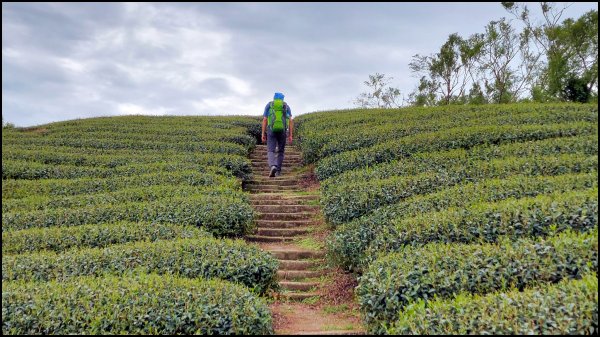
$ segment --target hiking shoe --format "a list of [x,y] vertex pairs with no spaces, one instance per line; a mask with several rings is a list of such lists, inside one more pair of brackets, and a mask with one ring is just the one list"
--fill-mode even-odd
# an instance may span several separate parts
[[281,175],[281,171],[279,170],[277,170],[275,174],[275,177],[279,177]]
[[276,166],[272,166],[270,171],[270,175],[268,176],[273,177],[274,177],[277,171],[277,167]]

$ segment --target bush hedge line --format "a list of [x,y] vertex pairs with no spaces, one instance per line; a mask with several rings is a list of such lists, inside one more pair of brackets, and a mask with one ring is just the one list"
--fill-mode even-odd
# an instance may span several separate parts
[[419,300],[448,299],[459,293],[466,292],[476,294],[484,294],[499,290],[504,291],[515,288],[521,290],[530,286],[542,283],[555,283],[565,279],[579,279],[584,274],[598,271],[598,235],[597,226],[595,231],[585,234],[567,233],[544,240],[534,240],[520,239],[515,241],[505,240],[496,244],[473,245],[457,244],[430,244],[423,247],[407,247],[396,253],[380,258],[370,266],[365,274],[360,278],[357,293],[359,303],[369,330],[373,333],[380,333],[388,322],[394,322],[398,317],[398,313],[409,304]]
[[[234,176],[247,180],[251,173],[250,160],[238,155],[216,154],[193,154],[185,155],[172,151],[163,152],[135,151],[104,151],[100,153],[90,153],[90,151],[77,152],[71,151],[66,152],[52,147],[48,147],[32,149],[12,147],[2,153],[3,163],[3,173],[4,179],[10,178],[8,168],[15,163],[26,162],[33,166],[43,164],[69,168],[73,170],[69,165],[81,167],[80,170],[92,170],[92,168],[104,175],[121,170],[119,174],[128,174],[128,167],[137,167],[143,165],[164,165],[168,163],[182,165],[194,165],[202,167],[209,166],[221,166],[230,171]],[[39,176],[43,178],[52,178],[49,176]],[[98,176],[97,172],[94,176]]]
[[519,142],[569,136],[597,134],[598,128],[597,123],[579,122],[546,125],[518,125],[461,127],[435,132],[424,133],[378,144],[374,146],[346,152],[325,158],[318,163],[315,170],[318,179],[322,180],[353,169],[370,166],[380,163],[406,157],[418,152],[426,152],[460,148],[469,149],[475,146],[485,144],[497,144],[511,142]]
[[338,185],[340,181],[367,181],[375,179],[384,179],[396,176],[414,175],[419,173],[440,171],[452,167],[471,165],[479,161],[516,157],[523,157],[568,154],[581,154],[589,156],[598,154],[598,135],[593,135],[555,138],[517,143],[511,143],[491,146],[487,145],[477,146],[469,150],[461,149],[446,150],[442,151],[417,153],[410,157],[376,165],[368,168],[344,172],[333,179],[327,179],[321,182],[321,187],[326,190],[333,186]]
[[340,184],[323,191],[321,201],[326,219],[333,224],[337,225],[365,215],[377,208],[395,203],[412,196],[429,193],[447,187],[468,181],[478,181],[489,178],[507,178],[516,174],[533,176],[542,175],[555,175],[567,173],[590,172],[597,171],[598,163],[597,155],[589,156],[565,154],[561,155],[526,157],[511,157],[500,159],[478,161],[446,167],[440,167],[438,171],[421,173],[421,174],[366,181],[354,181]]
[[26,212],[2,213],[2,232],[6,231],[42,227],[67,226],[75,226],[87,224],[104,223],[119,221],[172,223],[176,224],[193,225],[202,227],[216,236],[240,236],[250,233],[254,224],[254,212],[247,200],[233,197],[219,196],[212,197],[201,195],[163,199],[151,202],[134,202],[110,205],[99,205],[80,208],[68,208]]
[[248,195],[240,190],[216,186],[163,185],[151,185],[153,186],[127,188],[111,192],[105,192],[85,194],[79,194],[71,196],[43,196],[34,195],[24,198],[3,200],[2,205],[2,212],[23,212],[48,210],[60,208],[80,208],[98,205],[110,205],[134,202],[151,202],[164,199],[188,197],[197,195],[210,196],[226,196],[244,200],[248,200]]
[[[447,129],[457,126],[525,124],[538,123],[552,123],[562,121],[587,121],[597,123],[598,117],[597,105],[590,104],[586,105],[562,104],[527,105],[517,104],[515,105],[497,105],[470,107],[464,106],[452,106],[419,108],[415,107],[399,109],[361,109],[347,110],[323,113],[312,113],[296,119],[296,128],[302,150],[306,161],[312,163],[330,154],[330,150],[336,153],[334,143],[338,144],[345,150],[373,145],[375,141],[381,141],[381,137],[392,136],[402,129],[410,131],[413,127],[421,132]],[[435,123],[430,122],[435,119]]]
[[541,114],[537,112],[526,113],[517,115],[491,115],[469,120],[458,119],[451,115],[437,118],[435,123],[424,123],[421,119],[414,123],[396,123],[384,124],[371,127],[366,127],[351,133],[344,132],[333,134],[329,139],[317,152],[320,159],[339,153],[371,146],[384,142],[426,132],[435,132],[452,128],[469,126],[502,125],[547,124],[582,121],[591,122],[597,122],[597,116],[585,111],[577,111],[559,110]]
[[547,236],[569,230],[585,232],[598,226],[598,186],[585,190],[551,194],[519,199],[509,199],[498,202],[474,204],[466,208],[451,208],[444,211],[427,213],[395,222],[383,227],[371,243],[365,255],[365,264],[376,258],[378,253],[397,251],[408,245],[423,245],[435,242],[454,243],[494,242],[505,235],[512,238]]
[[265,301],[242,286],[221,280],[185,279],[171,275],[140,274],[126,277],[105,276],[100,278],[92,277],[82,277],[64,282],[2,282],[2,335],[55,334],[59,335],[76,334],[145,334],[257,335],[273,334],[271,313]]
[[406,198],[398,203],[376,209],[375,211],[338,227],[327,239],[328,256],[333,263],[349,271],[361,272],[361,262],[368,247],[383,227],[392,222],[398,222],[404,219],[426,213],[443,211],[451,207],[460,208],[465,208],[473,204],[487,202],[495,202],[511,198],[518,198],[531,197],[558,192],[566,192],[574,190],[581,190],[598,186],[598,175],[596,171],[592,173],[569,174],[554,176],[535,176],[531,177],[518,175],[505,179],[486,179],[479,181],[456,185],[437,192]]
[[451,300],[440,300],[427,303],[420,302],[406,308],[384,333],[394,335],[414,334],[423,335],[451,334],[458,335],[598,335],[598,275],[589,274],[579,280],[566,280],[558,284],[529,288],[522,292],[517,290],[495,293],[482,296],[462,294]]
[[122,244],[130,242],[145,241],[151,242],[161,240],[211,237],[209,233],[197,227],[177,224],[120,221],[112,223],[85,225],[70,227],[35,228],[2,233],[2,254],[18,254],[45,250],[49,251],[60,252],[75,248],[101,248],[116,244]]
[[207,238],[166,240],[151,242],[135,242],[101,248],[74,249],[60,253],[48,252],[39,252],[2,256],[2,281],[24,280],[39,281],[57,280],[62,281],[78,276],[92,275],[99,276],[106,273],[115,274],[126,274],[136,267],[148,273],[171,274],[189,278],[218,278],[243,284],[258,293],[263,294],[270,289],[277,287],[276,273],[279,263],[270,253],[262,251],[258,247],[250,245],[241,240]]
[[145,187],[159,185],[171,185],[208,186],[215,186],[237,190],[241,188],[239,181],[232,177],[228,177],[213,171],[208,167],[206,167],[206,172],[188,171],[184,171],[173,173],[164,172],[144,174],[138,176],[122,177],[115,177],[100,179],[90,178],[68,179],[22,180],[15,180],[11,179],[2,181],[2,193],[3,201],[9,199],[15,199],[36,196],[74,196],[74,195],[116,191],[133,187]]

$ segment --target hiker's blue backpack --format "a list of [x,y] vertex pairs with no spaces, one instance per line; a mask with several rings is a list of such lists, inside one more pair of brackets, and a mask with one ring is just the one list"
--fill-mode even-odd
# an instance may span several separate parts
[[268,123],[269,129],[273,132],[282,132],[286,130],[286,115],[284,109],[284,103],[282,99],[274,99],[270,104]]

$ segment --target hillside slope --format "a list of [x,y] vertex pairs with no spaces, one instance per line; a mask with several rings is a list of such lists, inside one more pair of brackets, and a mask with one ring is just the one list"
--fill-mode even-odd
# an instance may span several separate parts
[[[597,271],[598,177],[598,105],[560,104],[516,104],[511,105],[459,106],[378,110],[352,110],[312,113],[298,117],[296,123],[305,162],[314,164],[321,187],[321,204],[327,223],[335,229],[327,241],[330,262],[356,274],[359,282],[356,292],[363,319],[370,333],[404,333],[414,327],[423,333],[440,333],[424,321],[420,310],[413,310],[414,305],[423,305],[429,318],[442,312],[450,323],[442,333],[588,333],[597,329],[597,304],[593,305],[594,296],[564,296],[564,292],[544,285],[559,282],[566,289],[597,286],[597,281],[570,285],[569,281]],[[473,315],[486,315],[483,308],[470,306],[464,301],[445,303],[457,296],[485,295],[500,292],[512,296],[512,289],[538,288],[547,298],[521,307],[514,314],[508,307],[496,314],[498,320],[485,320],[490,326],[479,326],[458,313],[467,310]],[[527,317],[541,311],[551,311],[542,322],[515,327],[510,321],[511,314]],[[578,305],[584,300],[588,309],[565,311],[559,308]]]

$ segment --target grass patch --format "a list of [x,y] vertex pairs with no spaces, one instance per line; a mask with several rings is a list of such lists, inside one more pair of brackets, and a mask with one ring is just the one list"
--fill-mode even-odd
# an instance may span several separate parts
[[302,300],[302,302],[303,304],[312,305],[316,304],[319,301],[320,297],[318,296],[313,296]]
[[354,325],[352,324],[347,324],[343,325],[327,325],[323,327],[323,330],[327,331],[346,330],[352,330],[354,329]]
[[312,200],[307,200],[305,204],[307,205],[314,206],[320,206],[320,201],[319,199],[316,199]]
[[349,310],[349,306],[346,304],[342,304],[340,305],[336,305],[326,306],[323,308],[323,312],[330,314],[344,313],[348,311]]
[[293,242],[296,244],[300,247],[309,250],[323,250],[324,248],[324,244],[310,237],[308,237]]

